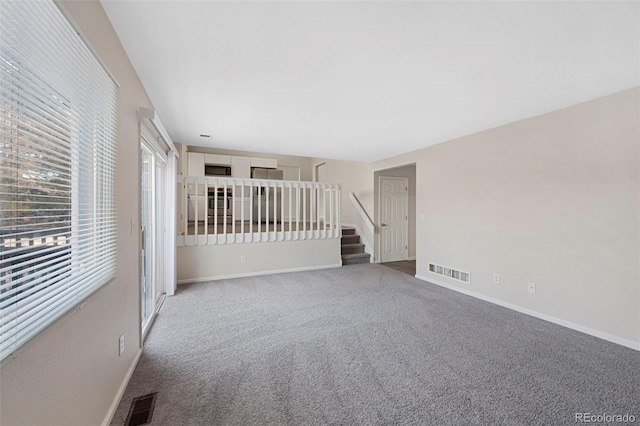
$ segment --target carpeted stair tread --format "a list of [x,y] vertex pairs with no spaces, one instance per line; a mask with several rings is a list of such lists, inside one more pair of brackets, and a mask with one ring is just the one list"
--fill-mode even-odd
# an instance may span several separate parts
[[371,256],[367,253],[355,253],[353,254],[348,254],[342,255],[342,258],[345,259],[354,259],[365,258],[369,259],[370,257]]
[[360,253],[364,253],[365,245],[360,243],[358,244],[342,244],[341,247],[341,254],[344,255],[355,254]]
[[370,263],[370,255],[367,253],[356,253],[352,254],[342,255],[342,262],[343,266],[348,265]]
[[355,235],[355,228],[342,227],[342,235]]
[[360,242],[360,238],[359,235],[343,235],[341,239],[341,244],[356,244]]

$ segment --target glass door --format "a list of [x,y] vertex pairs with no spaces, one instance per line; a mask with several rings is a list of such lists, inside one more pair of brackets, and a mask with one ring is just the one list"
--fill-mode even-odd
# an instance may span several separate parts
[[162,161],[156,157],[155,164],[155,203],[154,216],[155,220],[154,227],[154,235],[155,239],[154,250],[154,263],[155,263],[153,288],[154,309],[158,307],[160,300],[165,294],[165,279],[164,261],[165,231],[164,227],[165,221],[164,215],[166,209],[165,190],[165,180],[166,162]]
[[143,141],[141,148],[141,312],[143,337],[147,334],[161,300],[165,293],[163,260],[164,252],[164,187],[166,167],[166,162],[148,145]]

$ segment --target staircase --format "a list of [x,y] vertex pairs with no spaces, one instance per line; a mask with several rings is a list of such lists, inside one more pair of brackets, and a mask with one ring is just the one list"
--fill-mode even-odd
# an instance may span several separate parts
[[342,266],[356,264],[370,263],[370,255],[364,252],[365,245],[360,243],[360,237],[356,233],[354,228],[342,227],[341,248]]

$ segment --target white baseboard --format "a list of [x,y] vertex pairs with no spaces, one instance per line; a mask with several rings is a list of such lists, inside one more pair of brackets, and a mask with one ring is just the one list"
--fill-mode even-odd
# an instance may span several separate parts
[[583,326],[545,314],[541,313],[513,304],[497,299],[469,290],[440,281],[420,275],[416,274],[415,277],[421,280],[479,299],[540,319],[571,329],[620,345],[639,351],[640,351],[640,343]]
[[108,426],[112,421],[114,415],[121,400],[138,363],[143,352],[143,348],[140,348],[137,353],[134,361],[128,370],[108,411],[102,424],[102,426]]
[[411,256],[407,257],[407,260],[410,261],[416,260],[416,256]]
[[247,277],[267,275],[283,273],[307,271],[342,267],[342,262],[335,264],[317,266],[283,269],[262,271],[243,273],[222,275],[190,279],[178,280],[176,284],[183,284],[203,282],[213,281],[227,279]]

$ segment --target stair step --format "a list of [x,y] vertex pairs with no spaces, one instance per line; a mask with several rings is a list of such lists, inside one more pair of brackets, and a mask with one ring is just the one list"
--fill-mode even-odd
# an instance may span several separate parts
[[359,235],[343,235],[341,239],[341,244],[357,244],[360,242],[360,238]]
[[342,235],[355,235],[355,228],[342,227]]
[[355,254],[348,254],[342,255],[342,265],[363,264],[370,263],[370,255],[366,253],[357,253]]
[[365,245],[363,244],[342,244],[341,247],[341,253],[342,255],[355,254],[364,253]]

